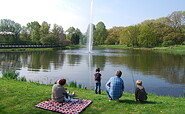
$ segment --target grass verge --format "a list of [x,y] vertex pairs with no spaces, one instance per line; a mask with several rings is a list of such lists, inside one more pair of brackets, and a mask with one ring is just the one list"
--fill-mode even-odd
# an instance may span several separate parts
[[[93,90],[87,90],[79,88],[66,87],[72,92],[73,90],[77,95],[77,97],[85,99],[91,100],[94,102],[81,113],[86,114],[101,114],[99,113],[106,114],[125,114],[129,113],[138,114],[144,113],[155,114],[165,113],[166,114],[176,114],[174,113],[183,114],[185,111],[185,99],[183,98],[176,98],[165,96],[157,96],[153,94],[149,94],[147,102],[143,103],[141,103],[135,102],[134,95],[134,94],[125,93],[124,92],[122,97],[120,98],[120,102],[111,101],[111,102],[107,100],[107,95],[104,90],[101,95],[96,94],[95,95]],[[52,111],[42,110],[44,109],[37,108],[33,105],[35,105],[50,98],[51,96],[51,91],[52,85],[47,85],[29,82],[23,82],[16,80],[8,79],[4,79],[0,78],[0,113],[4,114],[11,113],[19,113],[44,114],[48,114],[53,113]]]

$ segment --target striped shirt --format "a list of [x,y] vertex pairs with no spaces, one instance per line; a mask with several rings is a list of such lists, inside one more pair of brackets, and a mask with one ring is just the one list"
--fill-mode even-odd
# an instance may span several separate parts
[[[112,77],[111,77],[108,82],[107,82],[106,86],[109,91],[109,95],[110,95],[112,99],[119,99],[122,95],[124,87],[124,83],[122,79],[120,77],[116,76]],[[108,86],[107,85],[110,85],[110,87]]]

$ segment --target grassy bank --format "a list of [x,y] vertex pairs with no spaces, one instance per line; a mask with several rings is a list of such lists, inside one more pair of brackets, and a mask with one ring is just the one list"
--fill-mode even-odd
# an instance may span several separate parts
[[126,49],[141,50],[150,50],[159,52],[170,53],[176,54],[185,55],[185,45],[178,45],[167,47],[160,47],[148,48],[144,48],[140,47],[142,48],[137,48],[129,47],[125,45],[101,45],[97,47],[111,48],[115,48]]
[[[93,90],[88,90],[76,88],[72,88],[68,87],[68,90],[73,91],[78,95],[76,96],[80,98],[92,100],[94,102],[82,113],[87,114],[89,113],[94,114],[104,113],[109,114],[116,114],[131,113],[135,114],[146,113],[158,114],[162,113],[169,114],[176,114],[174,113],[183,114],[185,111],[185,99],[183,98],[176,98],[164,96],[158,96],[151,94],[148,95],[148,101],[144,103],[139,103],[134,101],[134,94],[124,93],[120,100],[120,102],[111,101],[111,102],[107,100],[107,96],[105,92],[104,92],[100,95],[96,95]],[[53,113],[53,112],[37,108],[33,105],[35,105],[50,98],[52,85],[47,85],[28,82],[23,82],[15,80],[9,79],[4,79],[0,78],[0,113],[2,114],[13,113],[20,113],[41,114],[39,113],[48,114]]]

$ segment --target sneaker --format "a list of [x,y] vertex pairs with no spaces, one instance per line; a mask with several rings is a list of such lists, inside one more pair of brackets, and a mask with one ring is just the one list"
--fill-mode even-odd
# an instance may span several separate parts
[[75,92],[73,92],[72,95],[75,96]]
[[110,101],[112,101],[112,99],[107,99]]

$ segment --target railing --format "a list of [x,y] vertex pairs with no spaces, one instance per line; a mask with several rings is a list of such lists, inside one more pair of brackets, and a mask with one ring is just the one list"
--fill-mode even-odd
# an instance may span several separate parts
[[34,45],[30,44],[32,45],[26,44],[0,44],[0,49],[5,49],[18,48],[48,48],[59,47],[63,47],[65,46],[59,45]]

